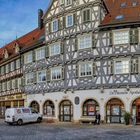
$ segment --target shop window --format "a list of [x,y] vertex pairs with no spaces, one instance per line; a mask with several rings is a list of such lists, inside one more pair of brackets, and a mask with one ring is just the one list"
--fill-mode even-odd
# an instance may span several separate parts
[[51,101],[46,101],[44,104],[43,111],[44,115],[49,116],[47,117],[51,116],[54,116],[55,114],[55,110],[54,103]]
[[98,103],[94,100],[92,99],[88,99],[90,100],[85,101],[83,105],[83,116],[95,116],[98,111],[99,111],[99,107]]

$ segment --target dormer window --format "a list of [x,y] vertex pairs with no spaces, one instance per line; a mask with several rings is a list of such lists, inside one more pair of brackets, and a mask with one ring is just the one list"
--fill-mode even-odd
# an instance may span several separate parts
[[138,5],[138,2],[134,1],[133,3],[132,1],[132,6],[134,6],[134,7]]
[[72,0],[65,0],[65,6],[69,6],[72,5]]
[[4,57],[6,60],[9,56],[7,50],[5,50],[4,53]]
[[120,3],[122,4],[120,5],[122,8],[126,7],[126,2],[122,2],[124,3]]

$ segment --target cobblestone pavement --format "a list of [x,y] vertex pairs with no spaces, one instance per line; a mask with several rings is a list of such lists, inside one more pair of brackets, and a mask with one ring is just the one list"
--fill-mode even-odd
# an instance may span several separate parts
[[6,124],[2,121],[0,121],[0,140],[140,140],[140,126],[135,126],[115,125],[102,125],[98,126],[88,125],[82,124],[84,125],[66,124],[49,124],[45,123],[37,124],[27,124],[22,126],[18,126],[14,125],[15,126],[10,126]]

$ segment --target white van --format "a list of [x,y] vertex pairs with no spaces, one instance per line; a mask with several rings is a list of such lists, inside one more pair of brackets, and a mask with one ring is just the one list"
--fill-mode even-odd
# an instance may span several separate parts
[[36,122],[40,123],[42,120],[42,115],[38,113],[38,112],[31,108],[8,108],[5,113],[5,122],[9,124],[13,124],[15,123],[19,125],[22,125],[23,123]]

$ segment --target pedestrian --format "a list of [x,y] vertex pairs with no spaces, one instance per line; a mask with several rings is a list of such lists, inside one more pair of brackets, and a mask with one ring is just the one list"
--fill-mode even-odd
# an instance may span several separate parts
[[100,125],[100,121],[101,117],[99,112],[97,112],[96,115],[96,124],[99,125]]

